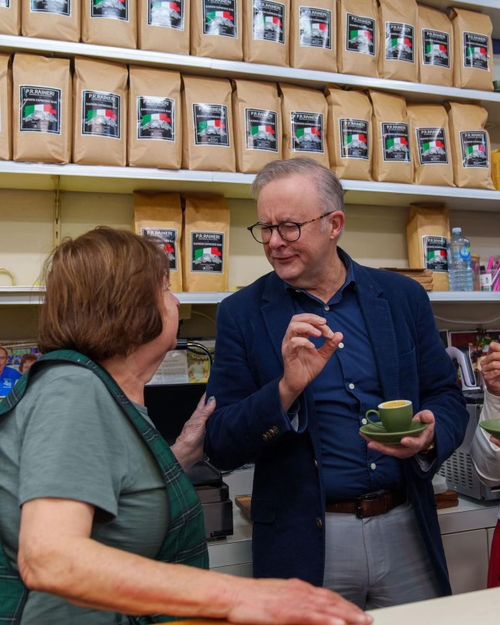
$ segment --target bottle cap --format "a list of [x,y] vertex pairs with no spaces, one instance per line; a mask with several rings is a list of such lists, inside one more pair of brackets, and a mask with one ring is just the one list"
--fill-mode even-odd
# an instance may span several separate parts
[[453,227],[452,229],[452,233],[455,234],[461,234],[462,232],[462,228],[460,227]]

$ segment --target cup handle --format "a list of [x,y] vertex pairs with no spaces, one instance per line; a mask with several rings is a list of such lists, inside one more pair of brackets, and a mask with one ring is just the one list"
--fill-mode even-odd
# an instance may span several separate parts
[[[375,426],[379,427],[383,427],[382,422],[381,424],[379,413],[378,411],[374,409],[370,409],[365,413],[365,417],[369,423]],[[375,414],[379,417],[379,421],[374,421],[368,416],[372,413]]]

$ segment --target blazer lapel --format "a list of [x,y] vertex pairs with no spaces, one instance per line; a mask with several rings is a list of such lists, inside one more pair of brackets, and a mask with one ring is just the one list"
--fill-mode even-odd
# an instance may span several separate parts
[[268,280],[263,293],[263,303],[261,310],[263,316],[264,324],[268,333],[268,338],[280,362],[282,362],[281,348],[284,335],[294,313],[292,301],[286,292],[282,281],[273,273],[271,273]]

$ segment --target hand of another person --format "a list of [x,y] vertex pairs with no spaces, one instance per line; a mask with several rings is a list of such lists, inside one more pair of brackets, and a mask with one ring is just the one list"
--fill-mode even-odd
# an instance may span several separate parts
[[434,441],[435,425],[435,418],[432,412],[428,410],[423,410],[414,415],[413,420],[415,422],[426,423],[430,425],[418,436],[413,437],[407,436],[402,438],[399,445],[387,445],[373,441],[362,435],[368,441],[368,448],[399,459],[405,459],[410,458],[420,453],[427,451]]
[[214,397],[210,397],[206,403],[206,395],[203,394],[195,410],[189,419],[184,425],[180,434],[171,448],[178,461],[184,470],[187,470],[195,464],[203,459],[204,453],[203,447],[206,429],[206,422],[215,409],[216,402]]
[[[284,363],[284,373],[279,386],[281,399],[284,409],[288,410],[295,400],[307,386],[322,370],[337,349],[344,336],[339,332],[333,332],[324,318],[313,314],[299,314],[293,316],[285,334],[282,344],[282,355]],[[309,339],[324,337],[324,343],[318,349]]]
[[500,343],[496,342],[492,342],[489,346],[489,350],[486,356],[482,357],[480,361],[482,375],[487,389],[491,394],[500,396]]

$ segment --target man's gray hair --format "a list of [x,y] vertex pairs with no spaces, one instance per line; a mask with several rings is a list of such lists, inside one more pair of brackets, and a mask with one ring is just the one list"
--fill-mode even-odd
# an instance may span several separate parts
[[305,158],[296,158],[294,159],[273,161],[264,166],[257,175],[252,185],[252,192],[255,199],[258,200],[259,195],[263,188],[272,181],[294,175],[309,176],[316,178],[318,188],[318,192],[324,204],[322,212],[330,210],[339,210],[344,211],[344,200],[343,202],[344,191],[340,182],[336,175],[330,170],[311,159]]

